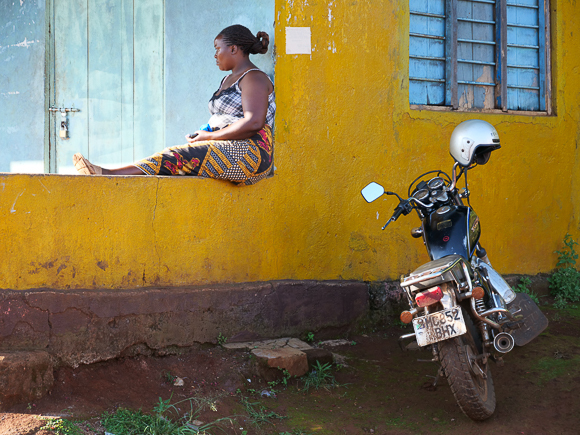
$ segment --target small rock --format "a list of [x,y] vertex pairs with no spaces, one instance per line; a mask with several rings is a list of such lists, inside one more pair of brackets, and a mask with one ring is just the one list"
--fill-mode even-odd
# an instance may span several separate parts
[[200,430],[199,429],[203,424],[203,422],[198,420],[194,420],[185,424],[187,426],[196,431]]
[[184,380],[182,378],[178,377],[176,377],[173,383],[174,386],[184,386]]
[[339,364],[345,367],[347,367],[348,366],[346,362],[346,357],[343,356],[335,353],[332,353],[333,357],[333,360],[335,364]]
[[333,346],[350,345],[351,343],[351,341],[343,339],[338,339],[336,340],[330,340],[324,341],[319,343],[319,345],[324,346],[330,346],[335,347]]

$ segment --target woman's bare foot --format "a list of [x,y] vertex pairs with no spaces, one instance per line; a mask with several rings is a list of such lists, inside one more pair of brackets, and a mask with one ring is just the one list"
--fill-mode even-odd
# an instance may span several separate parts
[[99,166],[92,164],[80,153],[76,153],[73,157],[73,162],[75,167],[80,174],[87,175],[99,175],[103,173],[103,169]]

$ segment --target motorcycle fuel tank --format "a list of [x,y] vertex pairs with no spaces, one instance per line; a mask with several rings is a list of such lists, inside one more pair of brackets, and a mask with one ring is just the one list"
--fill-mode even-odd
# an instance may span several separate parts
[[471,257],[474,251],[480,235],[480,228],[479,219],[475,212],[470,207],[453,205],[440,207],[425,218],[424,223],[425,242],[431,259],[434,260],[453,254],[460,255],[467,259]]

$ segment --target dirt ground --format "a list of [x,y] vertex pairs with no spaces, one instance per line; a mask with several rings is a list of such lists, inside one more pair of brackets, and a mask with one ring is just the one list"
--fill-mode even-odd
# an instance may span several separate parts
[[[99,422],[101,415],[121,407],[150,412],[161,398],[174,403],[192,396],[208,405],[197,419],[207,423],[225,417],[232,417],[232,421],[222,421],[221,430],[212,429],[211,433],[288,435],[295,434],[478,434],[578,434],[580,429],[580,307],[561,310],[543,306],[551,324],[542,335],[525,347],[515,349],[505,357],[505,366],[492,365],[498,407],[493,417],[484,422],[473,422],[461,413],[445,380],[434,390],[426,387],[438,369],[434,363],[416,361],[432,357],[427,351],[401,352],[396,340],[406,329],[384,323],[347,338],[350,344],[332,348],[333,352],[344,357],[344,365],[332,371],[340,387],[304,392],[304,380],[292,379],[286,384],[269,385],[255,375],[255,361],[247,352],[226,350],[218,346],[206,346],[183,354],[158,358],[146,357],[116,360],[77,368],[61,368],[55,374],[55,384],[50,394],[38,402],[22,405],[0,415],[0,435],[48,435],[54,432],[39,429],[44,423],[39,416],[59,416],[78,422],[86,434],[105,434]],[[252,423],[252,417],[241,403],[241,397],[260,403],[284,418],[271,418],[259,425]],[[172,380],[176,375],[184,380],[184,386],[174,386]]]

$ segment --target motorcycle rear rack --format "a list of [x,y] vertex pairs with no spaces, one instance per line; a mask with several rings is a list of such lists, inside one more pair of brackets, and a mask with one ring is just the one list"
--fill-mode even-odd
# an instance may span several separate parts
[[417,291],[437,285],[445,282],[454,281],[458,286],[458,290],[471,290],[469,269],[466,260],[461,255],[450,255],[427,263],[421,266],[407,276],[401,278],[401,286],[411,292]]

